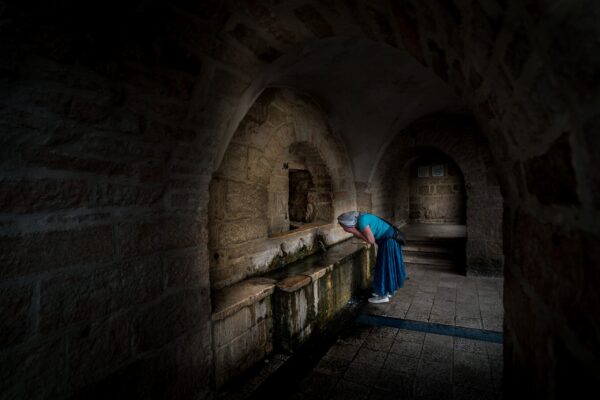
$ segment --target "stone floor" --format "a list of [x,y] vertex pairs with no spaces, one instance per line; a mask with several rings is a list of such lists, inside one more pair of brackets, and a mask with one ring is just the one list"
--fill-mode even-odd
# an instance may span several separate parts
[[[356,324],[345,331],[311,371],[303,376],[298,376],[299,386],[287,393],[281,394],[281,398],[302,399],[484,399],[500,399],[503,362],[501,344],[389,327]],[[389,303],[379,304],[366,304],[360,312],[364,315],[373,315],[431,323],[501,332],[503,317],[503,280],[499,278],[485,278],[467,277],[442,269],[408,266],[407,271],[410,278]],[[243,391],[247,395],[223,396],[219,398],[245,398],[262,382],[269,378],[267,373],[286,360],[276,355],[270,364],[265,364],[262,372],[251,381],[246,383]]]

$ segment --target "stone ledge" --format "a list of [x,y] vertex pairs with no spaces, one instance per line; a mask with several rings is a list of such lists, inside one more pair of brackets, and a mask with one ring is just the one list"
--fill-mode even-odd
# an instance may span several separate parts
[[275,289],[276,280],[267,278],[250,278],[239,283],[223,289],[216,292],[213,301],[213,307],[212,320],[214,321],[223,319],[234,314],[244,307],[251,305],[272,294]]
[[295,234],[302,233],[307,233],[305,232],[317,228],[323,228],[334,224],[330,222],[326,222],[318,221],[317,222],[307,223],[293,230],[286,231],[272,234],[267,237],[270,239],[279,239],[283,237],[291,236],[295,236]]
[[334,270],[336,266],[353,257],[355,253],[362,250],[365,245],[355,240],[347,240],[331,247],[326,254],[313,255],[293,263],[281,269],[270,272],[261,277],[250,278],[217,291],[214,295],[212,321],[221,320],[234,314],[244,307],[251,305],[272,294],[276,287],[286,292],[294,292],[321,278]]
[[298,275],[290,277],[284,279],[277,284],[277,288],[283,291],[288,292],[292,292],[300,289],[306,286],[312,282],[312,277],[305,275]]

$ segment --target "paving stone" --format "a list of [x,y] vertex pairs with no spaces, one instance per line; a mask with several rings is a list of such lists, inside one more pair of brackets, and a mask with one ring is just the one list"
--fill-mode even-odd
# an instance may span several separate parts
[[483,328],[487,330],[489,330],[501,332],[503,331],[503,319],[499,318],[484,318],[486,317],[482,318],[483,324]]
[[484,390],[480,388],[476,388],[468,386],[454,385],[454,400],[495,400],[495,396],[492,390]]
[[330,396],[326,397],[329,399],[338,399],[342,400],[355,399],[368,399],[370,388],[366,386],[351,382],[341,379],[330,392]]
[[485,342],[485,345],[487,352],[491,359],[493,357],[498,357],[502,358],[503,356],[503,345],[499,343],[497,343]]
[[389,390],[374,388],[371,392],[370,397],[369,395],[369,400],[390,400],[391,398],[395,398],[398,394]]
[[423,332],[408,330],[403,329],[399,329],[396,337],[396,341],[404,341],[418,343],[423,343],[425,337],[425,333]]
[[439,314],[432,312],[429,318],[429,322],[434,323],[453,326],[454,324],[455,326],[455,318],[454,314]]
[[455,325],[458,326],[462,327],[471,328],[482,329],[483,327],[481,319],[477,318],[471,318],[461,317],[457,316],[455,319]]
[[355,356],[359,349],[358,346],[342,344],[336,344],[328,351],[327,355],[332,357],[339,358],[351,361]]
[[403,399],[412,397],[415,375],[406,375],[399,371],[391,370],[387,370],[384,368],[380,374],[374,390],[384,390],[393,392],[388,394],[388,398],[399,398]]
[[453,348],[454,338],[451,336],[443,335],[428,333],[425,335],[424,344],[427,345],[432,345],[430,344],[442,346],[449,348]]
[[374,327],[371,331],[369,336],[372,336],[384,338],[389,338],[394,339],[396,336],[398,332],[398,328],[386,327]]
[[450,384],[452,383],[452,375],[453,369],[452,362],[439,362],[422,358],[420,359],[417,371],[417,379],[429,379]]
[[381,367],[376,367],[370,364],[355,361],[350,364],[342,379],[352,382],[367,386],[374,386],[378,380],[380,375]]
[[414,387],[414,398],[421,400],[451,400],[453,397],[453,388],[451,384],[426,377],[418,377],[415,382]]
[[487,354],[486,346],[486,342],[461,338],[454,338],[454,351],[460,351],[481,354]]
[[350,364],[350,361],[343,359],[332,357],[328,357],[326,356],[318,363],[314,370],[315,371],[324,374],[329,375],[340,376],[344,374]]
[[455,385],[469,386],[486,389],[491,387],[492,383],[491,378],[491,372],[488,359],[485,355],[456,351],[454,359],[454,376],[453,381]]
[[402,340],[400,341],[395,341],[390,350],[390,354],[391,353],[397,354],[409,357],[419,357],[421,353],[423,347],[422,343],[416,342],[409,342]]
[[300,392],[312,398],[325,398],[328,392],[335,387],[339,378],[328,375],[315,372],[311,372],[300,384]]
[[374,350],[388,352],[394,342],[394,338],[379,337],[371,335],[364,341],[364,347]]
[[356,361],[365,363],[371,365],[374,369],[382,366],[387,356],[386,352],[377,351],[373,350],[363,347],[358,352],[355,359]]
[[396,354],[390,353],[387,358],[384,365],[384,371],[393,371],[398,374],[408,377],[414,377],[416,373],[419,363],[419,358]]
[[406,319],[411,320],[424,322],[428,322],[430,314],[430,312],[428,311],[416,311],[409,310],[406,315]]

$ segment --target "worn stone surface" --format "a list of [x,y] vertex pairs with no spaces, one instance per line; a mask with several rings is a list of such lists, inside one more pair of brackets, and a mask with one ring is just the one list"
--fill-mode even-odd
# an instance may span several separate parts
[[[254,243],[246,249],[255,253],[245,253],[245,265],[239,265],[232,259],[211,257],[212,277],[211,284],[214,289],[234,283],[241,278],[263,271],[266,266],[276,261],[273,257],[273,250],[284,258],[298,258],[279,242],[269,240],[269,236],[290,230],[291,221],[302,224],[314,222],[332,223],[335,208],[342,209],[348,207],[342,198],[336,199],[332,194],[333,186],[350,173],[341,146],[330,147],[327,143],[335,137],[324,121],[323,113],[308,100],[291,92],[272,89],[265,92],[257,99],[232,139],[232,145],[226,152],[210,188],[211,198],[209,214],[210,221],[211,253],[216,254],[227,254],[233,246],[239,247],[245,243]],[[300,171],[311,178],[297,182],[293,171]],[[304,252],[313,252],[318,248],[305,245],[296,248]],[[295,122],[293,128],[285,124],[293,118]],[[270,255],[272,259],[264,260],[263,256]],[[325,160],[322,154],[331,154]],[[255,246],[260,239],[263,245]],[[261,125],[252,124],[256,119]],[[243,268],[236,272],[234,268]]]
[[[464,180],[459,169],[452,161],[442,159],[418,159],[410,170],[410,177],[409,217],[411,222],[432,223],[452,223],[461,224],[465,222],[466,200],[464,190]],[[443,176],[433,176],[434,166],[438,174],[441,166]],[[426,176],[419,177],[419,171],[426,172]]]

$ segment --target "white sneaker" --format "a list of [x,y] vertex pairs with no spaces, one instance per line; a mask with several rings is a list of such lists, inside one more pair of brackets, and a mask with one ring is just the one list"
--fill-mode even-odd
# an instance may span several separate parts
[[[372,296],[376,297],[379,296],[377,293],[373,292],[372,295]],[[386,297],[390,298],[393,296],[389,294],[389,293],[385,295]]]
[[371,303],[385,303],[389,302],[389,298],[386,296],[379,296],[377,295],[367,300]]

